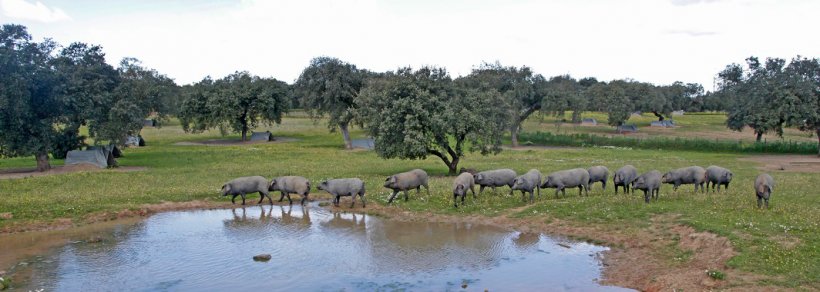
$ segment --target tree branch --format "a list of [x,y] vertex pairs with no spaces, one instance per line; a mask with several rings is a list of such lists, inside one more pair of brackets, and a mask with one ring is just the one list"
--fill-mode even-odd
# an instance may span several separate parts
[[541,107],[540,103],[526,108],[521,111],[519,116],[518,117],[517,125],[523,122],[530,115],[537,110],[539,110]]
[[429,149],[428,148],[428,153],[437,156],[449,167],[451,162],[450,161],[444,154],[437,150]]
[[463,148],[462,150],[463,144],[463,143],[466,137],[466,133],[463,133],[456,137],[457,138],[457,142],[455,152],[456,156],[453,156],[454,158],[459,157],[463,154]]

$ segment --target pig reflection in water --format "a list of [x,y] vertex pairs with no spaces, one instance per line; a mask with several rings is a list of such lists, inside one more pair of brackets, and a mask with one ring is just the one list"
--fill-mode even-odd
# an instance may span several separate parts
[[526,250],[537,247],[537,245],[540,240],[541,235],[539,233],[535,233],[521,232],[515,238],[514,236],[512,240],[516,247],[522,250]]
[[[255,207],[245,208],[246,207],[232,209],[231,212],[233,218],[224,220],[223,223],[227,230],[235,230],[258,231],[260,227],[272,228],[276,225],[294,227],[300,230],[306,230],[310,228],[311,224],[311,220],[308,208],[301,207],[297,207],[301,213],[301,217],[293,216],[293,206],[279,206],[278,208],[274,206],[267,208],[263,206],[258,206],[259,216],[254,217],[255,211]],[[274,212],[277,208],[279,212]]]
[[342,231],[359,233],[364,234],[367,229],[366,219],[367,219],[365,214],[333,212],[330,219],[319,224],[324,228],[331,229],[338,229]]

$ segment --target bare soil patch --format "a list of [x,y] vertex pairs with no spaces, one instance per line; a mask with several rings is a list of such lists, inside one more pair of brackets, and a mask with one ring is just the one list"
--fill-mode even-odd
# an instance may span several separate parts
[[541,150],[583,150],[583,148],[581,147],[559,146],[520,146],[513,148],[514,147],[503,146],[502,149],[507,150],[518,151]]
[[218,139],[201,141],[193,142],[187,141],[174,143],[174,145],[181,146],[233,146],[242,145],[257,144],[278,143],[282,143],[300,141],[296,138],[284,137],[277,137],[272,141],[250,141],[230,140],[226,140]]
[[91,172],[104,171],[125,172],[142,171],[147,170],[147,167],[127,166],[112,168],[108,169],[100,168],[94,165],[88,164],[76,164],[78,165],[56,166],[49,170],[44,172],[39,172],[34,168],[22,168],[6,169],[0,170],[0,179],[16,179],[30,177],[34,177],[54,175],[77,172]]
[[739,158],[740,160],[756,162],[760,164],[757,168],[764,171],[805,172],[803,173],[820,173],[820,157],[813,155],[757,155]]

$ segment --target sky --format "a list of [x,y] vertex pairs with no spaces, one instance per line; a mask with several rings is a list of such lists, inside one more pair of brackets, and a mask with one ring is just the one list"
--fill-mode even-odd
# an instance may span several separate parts
[[702,84],[706,90],[712,90],[716,74],[730,63],[743,63],[748,56],[790,58],[797,56],[820,57],[820,16],[820,0],[556,0],[552,1],[508,0],[308,0],[286,1],[225,0],[209,1],[126,0],[108,1],[72,0],[0,0],[0,22],[26,25],[36,41],[48,37],[63,45],[80,42],[102,45],[109,63],[116,66],[123,57],[134,57],[183,85],[196,82],[207,76],[220,78],[238,70],[293,83],[312,58],[319,56],[331,56],[372,71],[387,71],[407,66],[416,67],[427,65],[445,67],[454,77],[465,75],[484,62],[498,62],[506,66],[528,66],[545,77],[567,74],[577,78],[595,77],[603,81],[627,78],[658,84],[670,84],[676,81]]

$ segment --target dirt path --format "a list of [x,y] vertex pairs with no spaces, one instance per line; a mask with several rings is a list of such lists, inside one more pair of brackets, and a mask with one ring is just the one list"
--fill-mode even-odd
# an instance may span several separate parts
[[244,145],[255,144],[278,143],[282,143],[298,141],[300,140],[296,138],[284,137],[277,137],[272,141],[251,141],[229,140],[209,140],[194,142],[189,142],[187,141],[174,143],[174,145],[181,146],[229,146]]
[[107,169],[88,164],[76,164],[78,165],[60,166],[56,166],[49,170],[44,172],[39,172],[34,168],[22,168],[6,169],[0,170],[0,179],[16,179],[30,177],[34,177],[54,175],[77,172],[88,172],[105,171],[124,172],[143,171],[147,169],[146,167],[125,166]]
[[757,168],[763,171],[774,171],[797,172],[820,173],[820,157],[813,155],[757,155],[740,158],[740,160],[756,162],[762,165]]

